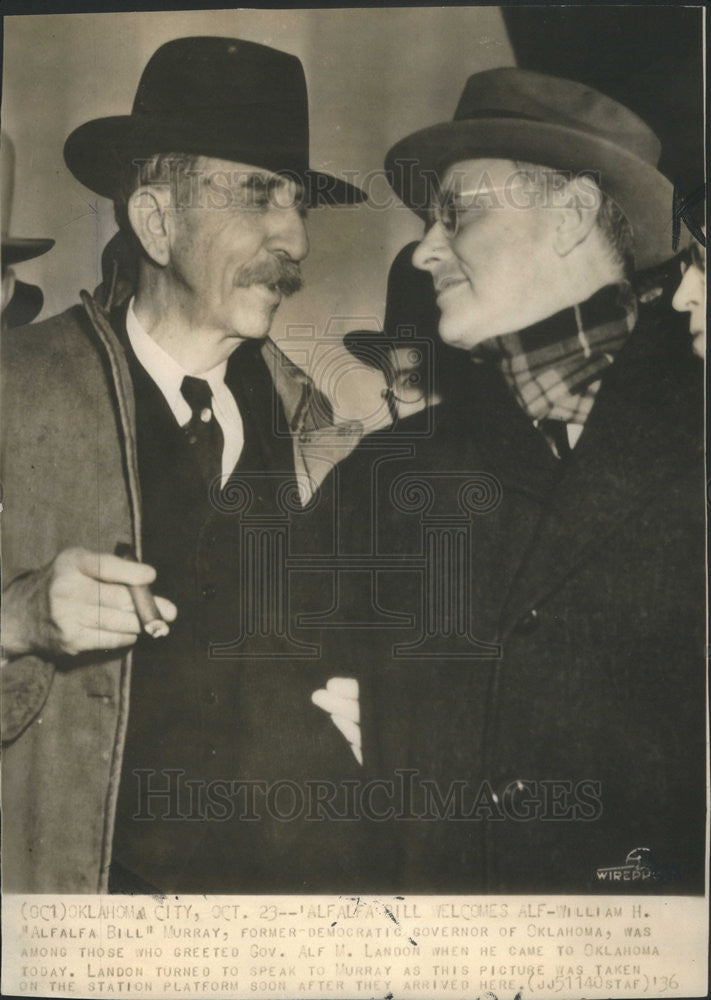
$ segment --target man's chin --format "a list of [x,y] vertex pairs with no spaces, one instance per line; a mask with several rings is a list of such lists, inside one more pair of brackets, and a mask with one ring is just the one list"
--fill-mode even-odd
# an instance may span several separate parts
[[449,346],[465,350],[470,350],[491,336],[489,331],[473,329],[471,325],[464,323],[461,318],[449,318],[443,315],[440,320],[438,331],[441,340]]
[[233,328],[230,335],[234,339],[238,341],[257,341],[267,339],[271,328],[271,324],[266,326],[255,328]]
[[247,340],[263,340],[269,335],[277,308],[274,306],[245,314],[244,310],[233,316],[230,325],[233,336]]

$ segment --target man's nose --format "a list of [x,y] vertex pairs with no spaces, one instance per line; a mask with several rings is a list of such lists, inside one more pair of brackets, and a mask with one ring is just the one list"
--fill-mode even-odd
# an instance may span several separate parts
[[267,244],[267,248],[273,252],[280,252],[287,255],[292,261],[299,262],[307,256],[309,248],[309,243],[304,218],[297,207],[274,207],[269,213]]
[[672,304],[673,308],[680,312],[689,311],[696,306],[700,304],[700,284],[696,278],[693,267],[688,267],[683,275],[682,280],[672,300]]
[[413,253],[412,262],[418,269],[433,271],[437,264],[447,257],[451,255],[451,251],[446,233],[440,222],[435,222],[427,231]]

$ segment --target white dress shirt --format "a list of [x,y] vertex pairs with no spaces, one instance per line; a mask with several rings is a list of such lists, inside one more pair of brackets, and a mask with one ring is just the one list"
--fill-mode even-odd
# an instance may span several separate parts
[[[191,418],[193,412],[182,394],[181,388],[184,377],[193,373],[185,371],[145,330],[135,314],[133,297],[129,303],[126,321],[127,334],[133,350],[138,360],[161,391],[180,426],[185,426]],[[209,383],[213,396],[213,413],[222,430],[224,441],[222,456],[222,483],[225,483],[241,455],[244,444],[244,425],[235,399],[224,380],[227,367],[227,360],[198,376]]]
[[581,435],[584,428],[583,424],[569,422],[566,426],[567,435],[570,447],[574,449]]
[[[566,422],[565,427],[569,446],[572,451],[575,447],[584,429],[584,425],[579,423]],[[538,430],[540,422],[537,418],[531,422]],[[556,450],[548,440],[549,445],[558,458]]]

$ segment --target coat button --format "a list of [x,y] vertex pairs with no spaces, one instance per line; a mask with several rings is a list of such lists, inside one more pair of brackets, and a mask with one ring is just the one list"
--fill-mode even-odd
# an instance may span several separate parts
[[540,618],[539,613],[536,609],[532,609],[517,621],[514,631],[519,634],[529,634],[535,631],[540,626]]

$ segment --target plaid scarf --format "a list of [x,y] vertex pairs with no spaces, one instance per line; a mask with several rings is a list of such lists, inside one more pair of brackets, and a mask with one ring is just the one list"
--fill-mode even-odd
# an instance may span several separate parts
[[491,338],[475,348],[471,355],[473,361],[495,361],[520,404],[532,420],[555,420],[583,424],[590,412],[604,371],[612,364],[616,353],[626,341],[637,321],[637,300],[628,281],[605,286],[584,302],[565,309],[552,316],[521,331]]

